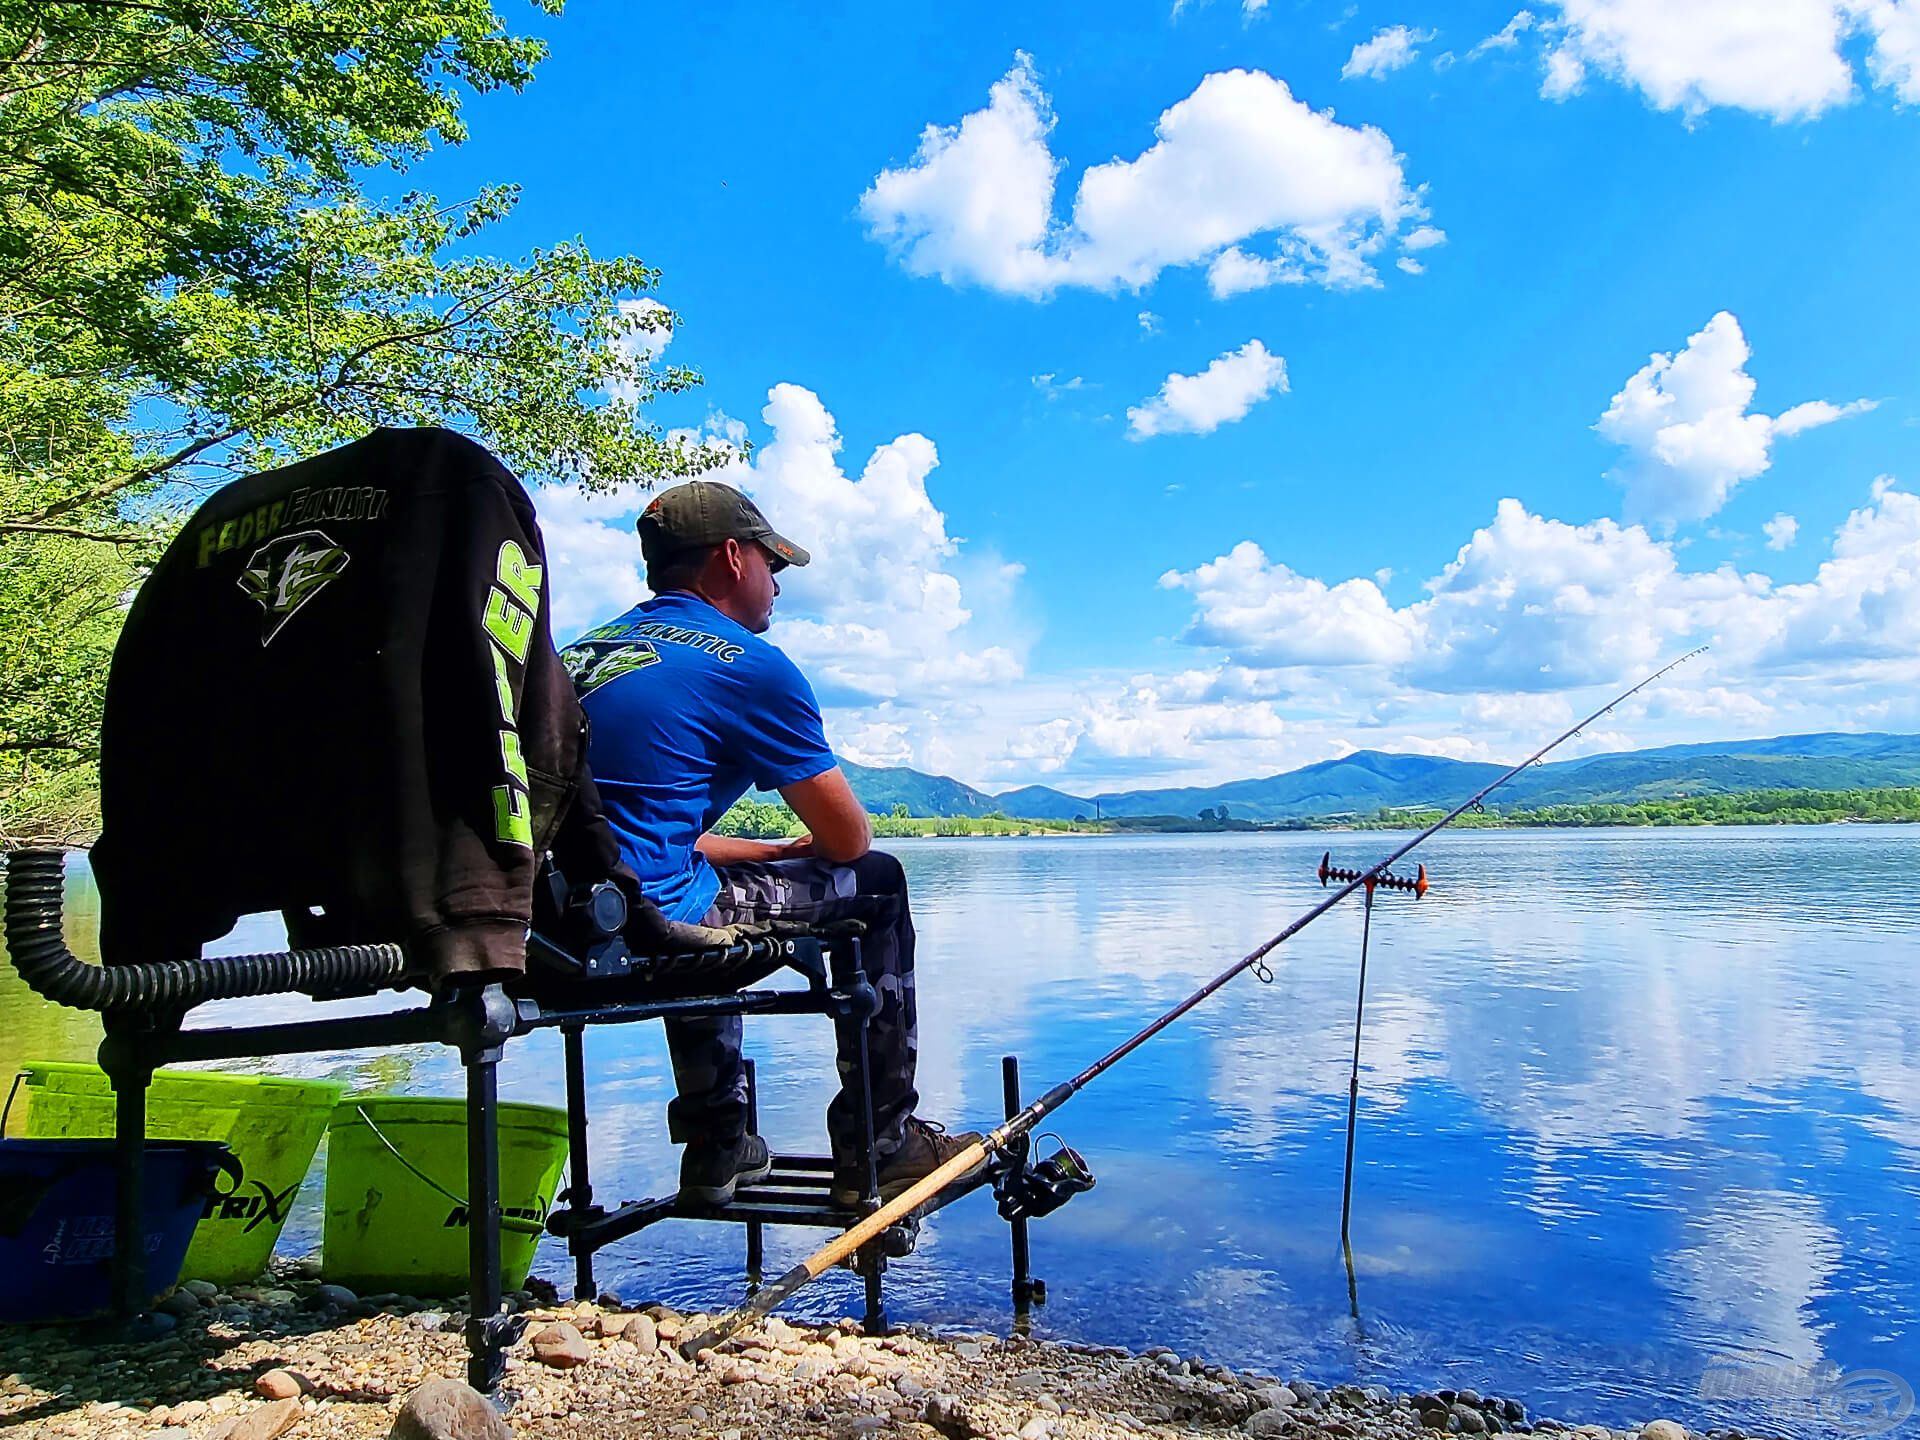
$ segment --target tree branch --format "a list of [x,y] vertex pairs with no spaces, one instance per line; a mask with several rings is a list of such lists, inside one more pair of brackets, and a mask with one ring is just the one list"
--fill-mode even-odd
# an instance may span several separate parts
[[0,521],[0,534],[38,534],[66,537],[119,545],[139,543],[152,538],[136,531],[106,532],[74,527],[25,522]]

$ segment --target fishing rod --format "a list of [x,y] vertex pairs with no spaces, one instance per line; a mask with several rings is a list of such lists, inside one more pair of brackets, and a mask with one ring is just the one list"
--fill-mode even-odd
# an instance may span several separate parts
[[885,1230],[1022,1137],[1086,1086],[1249,969],[1265,984],[1274,978],[1264,957],[1358,890],[1378,880],[1395,863],[1465,813],[1482,808],[1486,797],[1615,708],[1709,648],[1703,645],[1683,655],[1627,689],[1477,791],[1372,866],[1359,871],[1294,921],[1073,1077],[1053,1087],[1008,1120],[955,1155],[904,1192],[878,1208],[680,1347],[686,1359],[719,1345],[746,1326],[766,1316],[797,1291],[881,1235]]

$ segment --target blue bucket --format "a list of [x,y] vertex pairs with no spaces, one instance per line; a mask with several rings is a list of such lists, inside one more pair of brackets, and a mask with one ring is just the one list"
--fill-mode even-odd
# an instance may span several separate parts
[[[85,1319],[111,1306],[111,1262],[114,1249],[115,1170],[113,1141],[0,1139],[0,1270],[11,1282],[0,1292],[0,1322],[27,1323]],[[148,1301],[173,1287],[216,1176],[227,1162],[228,1148],[218,1141],[148,1142],[145,1153],[144,1224]]]

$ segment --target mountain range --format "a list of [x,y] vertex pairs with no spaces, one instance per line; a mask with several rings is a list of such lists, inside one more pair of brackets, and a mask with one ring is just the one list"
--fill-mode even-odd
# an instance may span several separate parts
[[[1036,784],[992,795],[953,779],[902,767],[869,767],[843,761],[852,789],[869,811],[884,815],[903,804],[912,816],[981,816],[997,812],[1014,818],[1063,819],[1154,815],[1190,817],[1224,806],[1233,818],[1259,822],[1369,814],[1386,807],[1455,805],[1503,771],[1503,765],[1364,750],[1278,774],[1209,786],[1132,790],[1080,796]],[[1761,789],[1825,790],[1920,785],[1920,735],[1827,733],[1689,744],[1587,756],[1532,768],[1503,788],[1498,808],[1520,808],[1557,803],[1619,803]]]

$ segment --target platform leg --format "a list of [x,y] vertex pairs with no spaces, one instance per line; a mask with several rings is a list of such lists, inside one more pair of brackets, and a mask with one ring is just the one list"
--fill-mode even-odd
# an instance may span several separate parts
[[[1030,1309],[1035,1294],[1031,1276],[1028,1223],[1024,1216],[1009,1221],[1011,1245],[1012,1271],[1011,1292],[1016,1319],[1024,1317]],[[1022,1109],[1019,1062],[1015,1055],[1005,1055],[1002,1062],[1005,1117],[1010,1119]],[[1018,1143],[1017,1152],[1009,1154],[1009,1162],[1024,1170],[1027,1163],[1027,1141],[1024,1136]]]
[[114,1065],[111,1076],[115,1102],[115,1215],[111,1275],[113,1312],[117,1321],[129,1323],[146,1311],[150,1297],[147,1288],[144,1190],[145,1180],[145,1132],[147,1113],[147,1091],[153,1071],[145,1062]]
[[500,1227],[499,1156],[497,1122],[497,1045],[469,1049],[463,1056],[467,1078],[468,1212],[470,1285],[468,1384],[482,1393],[491,1394],[504,1371]]
[[[563,1029],[567,1100],[569,1147],[569,1182],[565,1200],[570,1209],[585,1210],[591,1207],[593,1197],[588,1146],[583,1027],[569,1026]],[[574,1240],[575,1298],[580,1301],[593,1301],[598,1293],[594,1267],[594,1251]]]
[[[762,1281],[764,1270],[764,1224],[757,1220],[748,1220],[745,1225],[745,1264],[749,1290],[757,1290]],[[747,1095],[747,1132],[752,1135],[759,1135],[759,1124],[757,1101],[757,1075],[755,1063],[750,1057],[744,1061]]]
[[[868,1027],[871,1016],[870,1012],[854,1016],[845,1016],[835,1021],[844,1047],[853,1050],[855,1071],[853,1090],[857,1100],[859,1160],[864,1169],[863,1196],[867,1209],[877,1204],[878,1188]],[[863,989],[872,992],[860,965],[860,942],[856,937],[835,941],[830,953],[835,988],[847,992]]]
[[870,1244],[859,1252],[858,1268],[863,1277],[865,1295],[864,1334],[875,1337],[887,1335],[889,1326],[884,1304],[883,1279],[887,1261],[877,1244]]

